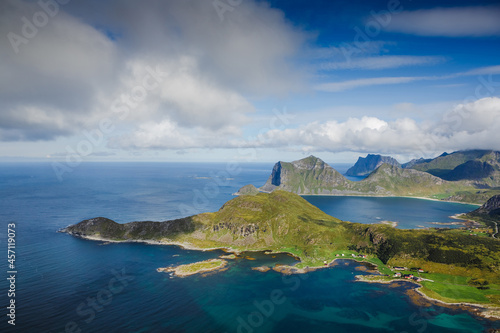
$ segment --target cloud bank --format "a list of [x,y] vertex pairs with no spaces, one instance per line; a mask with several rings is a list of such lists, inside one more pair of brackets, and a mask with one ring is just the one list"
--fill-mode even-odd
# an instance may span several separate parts
[[339,152],[348,151],[368,153],[375,152],[394,154],[406,154],[418,156],[430,156],[443,151],[451,151],[465,149],[498,149],[497,143],[500,142],[500,98],[494,97],[488,97],[469,103],[456,105],[453,109],[443,114],[441,121],[437,122],[423,122],[419,123],[409,118],[402,118],[390,121],[386,121],[375,117],[349,118],[346,122],[328,121],[323,123],[313,122],[295,129],[273,130],[261,135],[258,140],[248,144],[264,147],[304,147],[308,150],[314,151]]
[[[214,148],[274,148],[323,152],[343,152],[348,151],[364,153],[377,152],[391,154],[402,154],[418,156],[432,156],[443,151],[451,151],[465,149],[499,149],[496,145],[500,140],[500,98],[488,97],[469,103],[456,105],[454,108],[443,114],[440,122],[418,122],[407,117],[388,121],[373,117],[350,118],[344,122],[333,121],[309,123],[296,128],[270,130],[250,140],[223,140],[211,135],[195,138],[188,132],[174,132],[175,127],[168,123],[152,124],[125,136],[114,142],[117,147],[129,149],[142,149],[146,148],[161,149]],[[405,109],[412,105],[404,105]]]
[[[247,98],[254,97],[280,96],[302,89],[304,75],[290,64],[307,37],[288,24],[282,12],[263,4],[246,1],[224,14],[222,21],[211,1],[171,1],[149,0],[140,3],[136,1],[78,2],[60,5],[54,15],[50,15],[36,2],[8,0],[0,4],[0,99],[0,141],[24,141],[53,140],[59,137],[79,135],[82,129],[98,128],[98,122],[107,117],[123,129],[140,130],[148,127],[152,121],[175,133],[197,129],[207,132],[235,133],[237,127],[248,122],[248,115],[255,110]],[[160,84],[145,95],[141,88],[149,73],[147,67],[162,72]],[[126,117],[116,111],[124,108],[126,103],[129,112]],[[36,21],[41,13],[48,18],[46,22]],[[28,34],[30,25],[37,30]],[[15,34],[19,39],[6,38]]]

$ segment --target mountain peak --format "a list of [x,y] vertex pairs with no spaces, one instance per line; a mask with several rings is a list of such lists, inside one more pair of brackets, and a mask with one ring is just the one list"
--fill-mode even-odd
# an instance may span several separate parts
[[271,192],[276,189],[282,189],[290,192],[302,194],[326,194],[330,193],[331,189],[337,186],[344,186],[349,182],[341,174],[319,158],[312,155],[311,156],[289,163],[285,162],[281,162],[276,163],[268,180],[259,190],[266,192]]
[[329,166],[328,164],[319,158],[312,155],[302,159],[291,162],[292,165],[298,168],[303,169],[323,168],[326,166],[330,167]]
[[348,176],[364,176],[368,175],[379,167],[383,164],[388,164],[396,166],[401,167],[400,163],[395,159],[389,156],[384,156],[376,154],[368,154],[365,158],[359,157],[355,165],[349,169],[345,174]]

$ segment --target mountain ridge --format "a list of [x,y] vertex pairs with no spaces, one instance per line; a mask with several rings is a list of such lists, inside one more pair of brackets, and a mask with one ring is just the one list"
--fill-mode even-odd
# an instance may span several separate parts
[[460,191],[465,191],[472,188],[467,181],[447,181],[428,173],[412,169],[403,169],[398,166],[390,165],[384,163],[376,169],[366,178],[356,182],[348,180],[336,170],[320,159],[314,156],[310,156],[304,159],[291,162],[285,162],[281,161],[275,164],[269,177],[265,184],[257,190],[264,192],[271,192],[275,190],[283,190],[301,195],[359,195],[382,196],[423,196],[430,197],[438,195],[442,198],[450,197]]

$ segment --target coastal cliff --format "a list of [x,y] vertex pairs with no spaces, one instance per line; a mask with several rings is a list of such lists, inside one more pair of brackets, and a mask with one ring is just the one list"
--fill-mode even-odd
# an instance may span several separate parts
[[268,180],[260,189],[261,191],[270,192],[276,189],[280,189],[299,194],[330,193],[332,188],[338,187],[343,188],[350,182],[337,171],[320,159],[311,155],[309,157],[289,163],[281,161],[275,164]]

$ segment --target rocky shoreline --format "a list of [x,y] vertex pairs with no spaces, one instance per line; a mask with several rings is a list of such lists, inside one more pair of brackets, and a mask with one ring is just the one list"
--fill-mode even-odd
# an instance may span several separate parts
[[431,304],[437,304],[437,305],[453,309],[465,310],[470,312],[477,316],[491,320],[500,320],[500,307],[481,304],[462,302],[450,303],[437,299],[431,297],[425,294],[421,289],[422,285],[412,280],[399,280],[371,279],[367,279],[365,275],[355,275],[356,281],[362,282],[373,283],[388,284],[406,282],[416,285],[416,288],[409,290],[407,293],[411,300],[418,305],[423,305],[422,299],[424,299]]

